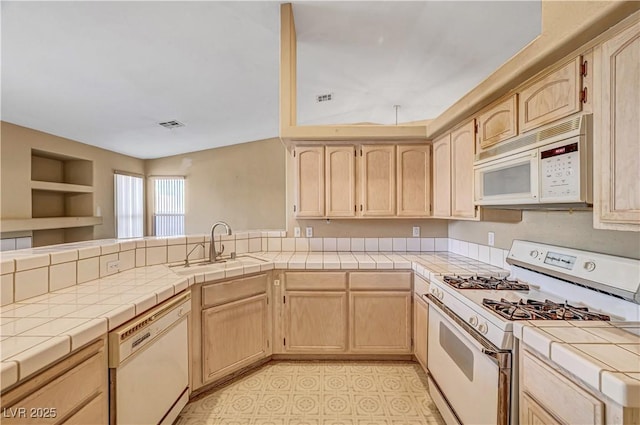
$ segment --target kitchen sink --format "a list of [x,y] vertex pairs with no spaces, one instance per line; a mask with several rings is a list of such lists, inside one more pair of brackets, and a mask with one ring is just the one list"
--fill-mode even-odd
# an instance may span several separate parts
[[238,255],[235,259],[227,258],[215,263],[210,263],[207,261],[192,263],[187,267],[183,264],[180,264],[169,266],[173,272],[179,275],[189,275],[199,273],[204,273],[251,265],[259,265],[267,262],[267,260],[247,255]]

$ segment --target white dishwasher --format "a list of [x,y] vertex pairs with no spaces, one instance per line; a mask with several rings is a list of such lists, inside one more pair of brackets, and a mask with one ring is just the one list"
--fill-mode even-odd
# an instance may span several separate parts
[[170,299],[141,316],[119,327],[109,334],[110,425],[143,425],[172,424],[188,400],[188,341],[187,316],[191,309],[190,291]]

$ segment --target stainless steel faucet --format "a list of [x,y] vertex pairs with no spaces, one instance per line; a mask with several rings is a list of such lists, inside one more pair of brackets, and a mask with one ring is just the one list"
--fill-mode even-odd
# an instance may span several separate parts
[[217,226],[221,225],[225,227],[227,235],[232,235],[232,231],[229,225],[226,222],[220,221],[213,224],[211,228],[211,237],[209,253],[209,262],[213,263],[217,261],[224,251],[224,246],[221,241],[221,248],[219,254],[215,247],[214,233]]

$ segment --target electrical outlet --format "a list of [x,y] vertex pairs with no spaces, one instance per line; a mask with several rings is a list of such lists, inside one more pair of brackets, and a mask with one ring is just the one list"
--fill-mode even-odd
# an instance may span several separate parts
[[309,238],[313,237],[313,228],[311,227],[306,227],[305,229],[306,237]]
[[493,232],[488,232],[488,245],[490,246],[494,246],[495,242],[495,233]]
[[295,227],[294,230],[294,237],[301,237],[301,231],[300,227]]
[[114,260],[106,263],[107,274],[108,273],[114,273],[119,271],[119,260]]
[[414,226],[412,229],[412,236],[415,237],[420,237],[420,227],[418,226]]

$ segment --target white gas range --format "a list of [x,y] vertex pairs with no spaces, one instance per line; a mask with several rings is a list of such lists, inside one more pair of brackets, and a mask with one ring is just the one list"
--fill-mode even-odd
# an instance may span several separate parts
[[427,299],[429,307],[428,363],[430,392],[447,424],[488,424],[513,425],[517,423],[517,389],[516,374],[511,372],[517,368],[513,323],[518,320],[593,320],[640,321],[640,261],[526,241],[515,240],[506,261],[513,266],[509,278],[501,276],[436,276],[432,279]]

